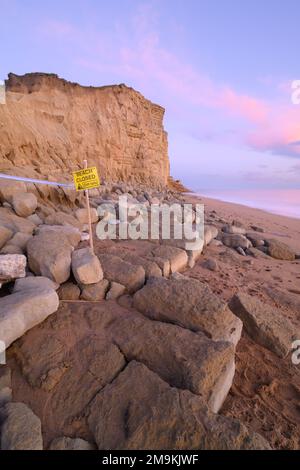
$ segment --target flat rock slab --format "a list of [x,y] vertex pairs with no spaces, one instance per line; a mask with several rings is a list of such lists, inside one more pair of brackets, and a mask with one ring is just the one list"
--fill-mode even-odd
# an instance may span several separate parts
[[242,329],[242,322],[231,312],[226,303],[214,294],[208,286],[195,279],[185,277],[180,279],[153,279],[146,284],[143,288],[134,295],[134,300],[133,304],[135,308],[152,319],[173,323],[184,327],[196,332],[203,332],[209,337],[215,340],[222,340],[229,341],[236,345],[240,338]]
[[145,281],[145,269],[141,266],[132,265],[131,263],[127,262],[116,256],[107,254],[100,254],[99,257],[105,278],[123,285],[126,287],[127,292],[132,293],[134,292],[143,286]]
[[268,305],[249,295],[241,293],[234,296],[230,303],[230,306],[234,313],[241,319],[248,334],[254,341],[272,351],[280,357],[286,357],[291,351],[291,346],[294,339],[299,339],[300,335],[300,331],[297,331],[286,317],[277,309]]
[[54,289],[46,289],[38,290],[35,288],[24,290],[2,298],[1,297],[0,308],[0,339],[4,342],[7,348],[13,341],[22,336],[27,331],[43,321],[51,314],[57,310],[59,305],[59,299]]
[[212,341],[203,334],[196,334],[186,329],[177,326],[149,320],[143,316],[136,313],[132,313],[123,317],[116,319],[108,329],[113,341],[120,349],[128,361],[137,360],[145,364],[159,375],[172,386],[189,390],[203,397],[214,412],[219,411],[231,387],[235,369],[234,360],[234,347],[230,342]]
[[89,426],[99,449],[116,449],[120,450],[129,449],[195,450],[208,449],[270,449],[268,443],[259,435],[250,431],[238,421],[211,413],[207,408],[201,398],[188,391],[172,387],[141,363],[132,361],[118,377],[101,391],[90,404]]
[[43,442],[41,430],[41,423],[39,418],[23,403],[8,403],[0,408],[1,445],[1,450],[43,450]]
[[[88,317],[87,310],[81,309],[82,317],[69,313],[68,307],[62,307],[54,321],[50,318],[42,324],[37,335],[35,330],[31,330],[28,334],[13,345],[13,354],[19,366],[27,385],[31,387],[29,396],[30,404],[37,414],[45,419],[43,426],[51,441],[62,434],[72,436],[74,420],[83,416],[86,408],[95,395],[107,384],[111,382],[126,365],[126,360],[117,346],[108,341],[101,330],[96,331],[88,325]],[[89,311],[90,316],[99,317],[99,309],[91,304]],[[44,411],[45,398],[47,402],[47,413],[44,417]],[[38,400],[42,395],[42,401]]]

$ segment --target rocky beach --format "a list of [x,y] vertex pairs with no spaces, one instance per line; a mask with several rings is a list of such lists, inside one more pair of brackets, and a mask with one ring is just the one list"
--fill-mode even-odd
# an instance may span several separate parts
[[[0,173],[70,183],[72,172],[81,168],[83,156],[98,169],[101,176],[101,187],[90,190],[90,197],[94,250],[89,245],[88,214],[84,194],[73,189],[0,179],[0,338],[6,349],[0,370],[0,450],[22,449],[39,450],[123,450],[136,449],[205,450],[241,450],[300,449],[300,221],[240,205],[197,196],[187,191],[184,185],[170,177],[166,134],[162,123],[164,110],[125,85],[95,88],[72,84],[53,75],[29,74],[22,77],[11,74],[7,84],[7,103],[0,107],[0,123],[9,122],[10,126],[0,126]],[[157,239],[99,239],[97,226],[105,221],[110,229],[122,224],[119,199],[125,196],[130,208],[142,203],[148,217],[152,208],[204,204],[204,228],[202,244],[195,250],[187,249],[186,239],[164,238],[160,231]],[[191,226],[197,225],[197,212],[193,209],[188,213]]]

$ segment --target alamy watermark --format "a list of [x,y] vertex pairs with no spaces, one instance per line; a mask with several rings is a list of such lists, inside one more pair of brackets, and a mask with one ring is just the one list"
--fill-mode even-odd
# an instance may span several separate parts
[[101,219],[96,228],[97,237],[101,240],[109,239],[134,240],[183,240],[185,250],[202,250],[204,242],[204,205],[187,203],[181,204],[177,203],[171,204],[156,204],[134,203],[128,200],[127,196],[120,196],[118,202],[114,201],[108,201],[98,206],[97,211]]
[[6,349],[5,342],[1,340],[0,341],[0,365],[6,364],[6,352],[5,354]]
[[6,104],[6,99],[5,82],[1,80],[0,81],[0,105],[2,104]]

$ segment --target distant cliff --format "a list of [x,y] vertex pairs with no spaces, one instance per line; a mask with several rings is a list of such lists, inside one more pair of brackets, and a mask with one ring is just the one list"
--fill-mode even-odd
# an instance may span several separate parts
[[11,73],[6,83],[6,105],[0,105],[0,171],[25,175],[58,176],[64,179],[71,178],[70,172],[82,166],[83,159],[88,159],[88,164],[97,166],[101,176],[108,180],[138,181],[157,186],[168,184],[169,168],[167,135],[163,127],[164,108],[149,101],[138,92],[124,85],[118,85],[98,87],[86,87],[61,79],[56,74],[31,73],[20,76]]

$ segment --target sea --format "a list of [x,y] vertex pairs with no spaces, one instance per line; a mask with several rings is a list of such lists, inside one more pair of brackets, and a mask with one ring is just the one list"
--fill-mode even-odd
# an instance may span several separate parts
[[261,209],[271,213],[277,214],[300,219],[300,189],[282,189],[278,190],[270,189],[266,189],[252,190],[246,189],[244,190],[224,190],[220,191],[216,190],[198,190],[197,193],[205,197],[216,199],[223,201],[241,204],[249,207]]

